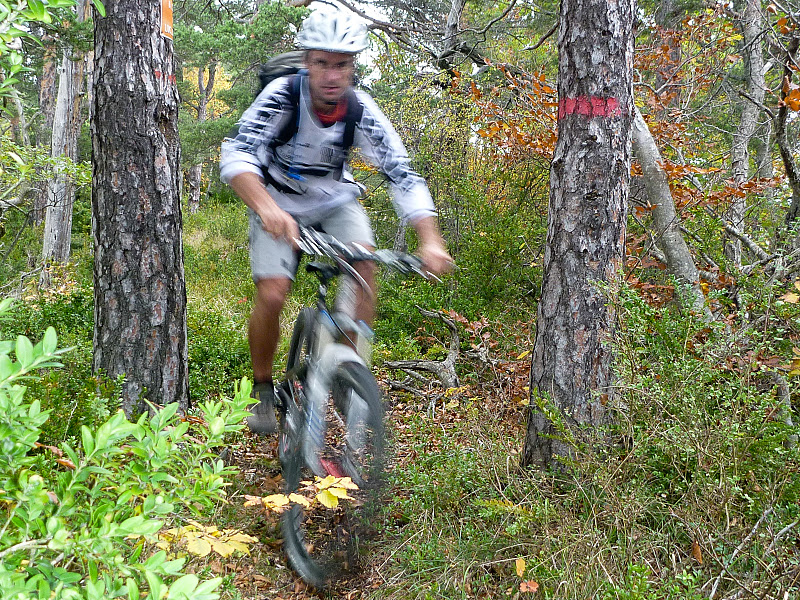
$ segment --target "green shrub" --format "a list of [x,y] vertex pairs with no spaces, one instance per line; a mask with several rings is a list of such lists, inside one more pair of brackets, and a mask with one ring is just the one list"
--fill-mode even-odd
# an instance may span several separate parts
[[[38,400],[27,401],[24,383],[31,380],[35,370],[56,367],[63,350],[56,350],[56,332],[50,327],[36,346],[22,335],[15,342],[0,342],[0,504],[3,508],[0,541],[0,596],[5,600],[26,600],[36,598],[76,599],[139,598],[146,592],[149,598],[159,598],[168,593],[170,599],[216,600],[220,578],[202,582],[194,575],[182,573],[186,558],[170,559],[164,550],[157,551],[153,543],[162,527],[185,514],[200,516],[225,497],[225,479],[235,472],[217,459],[213,448],[223,445],[225,434],[241,430],[251,384],[244,380],[233,401],[203,402],[191,422],[176,415],[176,403],[129,422],[120,410],[95,430],[82,426],[79,447],[64,442],[58,447],[44,447],[37,441],[48,416]],[[0,312],[8,311],[9,301],[1,302]]]

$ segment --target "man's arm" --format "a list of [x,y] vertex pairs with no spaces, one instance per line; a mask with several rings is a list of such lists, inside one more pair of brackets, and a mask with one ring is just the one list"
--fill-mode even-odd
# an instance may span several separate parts
[[290,215],[280,208],[266,190],[261,177],[251,172],[243,172],[234,176],[229,182],[233,190],[244,202],[250,208],[261,218],[263,229],[276,238],[283,238],[292,243],[299,237],[299,231],[296,222]]

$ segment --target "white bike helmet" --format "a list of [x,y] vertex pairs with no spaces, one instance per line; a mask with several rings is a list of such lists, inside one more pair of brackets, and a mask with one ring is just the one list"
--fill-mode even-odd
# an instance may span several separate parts
[[317,50],[355,54],[367,48],[369,43],[368,36],[368,30],[364,22],[340,11],[336,12],[317,10],[305,19],[296,38],[298,46],[307,50]]

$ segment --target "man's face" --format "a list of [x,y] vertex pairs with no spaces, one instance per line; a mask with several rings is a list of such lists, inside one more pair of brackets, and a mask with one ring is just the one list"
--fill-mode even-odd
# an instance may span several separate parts
[[309,86],[313,104],[317,106],[335,106],[345,93],[353,81],[354,63],[355,58],[352,54],[329,52],[317,50],[310,50],[306,57],[309,74]]

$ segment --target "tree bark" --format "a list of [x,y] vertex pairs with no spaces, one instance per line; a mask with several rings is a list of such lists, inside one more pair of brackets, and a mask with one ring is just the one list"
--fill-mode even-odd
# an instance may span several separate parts
[[[789,115],[789,109],[785,101],[789,86],[793,76],[800,44],[800,37],[795,36],[790,40],[785,58],[781,97],[782,101],[777,113],[775,132],[776,139],[792,193],[792,199],[790,207],[785,217],[785,225],[790,231],[797,228],[797,222],[800,217],[800,169],[794,159],[790,142],[787,135],[787,123]],[[790,235],[789,240],[796,236]]]
[[[65,48],[59,73],[59,82],[52,127],[51,150],[51,157],[55,159],[67,159],[73,161],[77,160],[77,144],[82,118],[82,104],[85,69],[85,53],[80,53],[73,56],[71,49]],[[47,267],[49,263],[64,263],[69,259],[70,251],[73,208],[75,197],[75,187],[73,181],[58,165],[46,185],[46,195],[47,199],[42,257],[44,265],[39,285],[50,287],[50,272]],[[88,0],[83,0],[76,5],[77,20],[82,23],[85,19],[88,8]]]
[[612,350],[609,344],[614,328],[614,308],[607,295],[614,286],[624,255],[631,143],[634,2],[630,0],[614,3],[601,0],[561,0],[559,42],[559,107],[558,138],[550,175],[550,202],[541,299],[539,305],[531,373],[532,411],[529,419],[523,457],[523,465],[559,466],[558,458],[572,454],[572,445],[559,436],[556,426],[545,413],[536,409],[536,396],[548,399],[575,436],[581,426],[597,427],[606,421],[605,402],[612,393]]
[[679,281],[683,283],[690,296],[693,309],[710,321],[712,317],[700,285],[699,274],[690,251],[680,230],[681,222],[676,210],[666,174],[660,165],[662,159],[656,143],[640,111],[636,107],[633,125],[633,151],[642,168],[645,188],[651,208],[653,235],[656,244],[663,254],[668,268]]
[[178,402],[182,411],[188,404],[187,374],[186,302],[182,242],[182,219],[179,194],[180,152],[177,124],[179,100],[175,82],[173,41],[160,36],[160,8],[158,2],[142,3],[135,0],[105,0],[106,17],[95,16],[94,102],[92,123],[93,163],[94,298],[95,302],[94,369],[114,378],[124,374],[123,407],[129,416],[145,409],[144,398],[158,404]]
[[[45,49],[43,61],[42,75],[39,81],[39,103],[40,121],[37,130],[36,142],[38,146],[50,147],[58,86],[58,59],[55,42],[52,36],[46,35],[41,39]],[[38,225],[44,220],[47,203],[47,186],[40,186],[34,198],[33,222]]]
[[[742,33],[742,51],[745,64],[747,98],[741,100],[741,114],[740,121],[734,134],[731,152],[731,165],[732,177],[737,187],[742,185],[749,180],[750,163],[749,144],[756,130],[760,111],[759,105],[763,104],[765,94],[764,65],[761,38],[763,34],[761,8],[761,0],[745,0],[740,25]],[[744,231],[744,221],[747,196],[734,196],[726,215],[728,221],[737,231]],[[742,265],[742,247],[739,238],[729,237],[725,241],[724,251],[726,256],[738,270]]]
[[16,116],[12,118],[12,124],[13,136],[22,146],[27,147],[31,145],[28,123],[26,117],[23,104],[17,89],[12,88],[10,92],[10,96],[14,104]]

